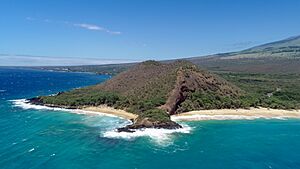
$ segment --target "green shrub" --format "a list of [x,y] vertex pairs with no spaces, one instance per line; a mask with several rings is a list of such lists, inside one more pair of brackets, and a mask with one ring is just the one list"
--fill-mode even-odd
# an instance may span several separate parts
[[152,109],[148,110],[139,115],[139,118],[148,118],[153,121],[170,121],[170,116],[166,111],[159,109]]

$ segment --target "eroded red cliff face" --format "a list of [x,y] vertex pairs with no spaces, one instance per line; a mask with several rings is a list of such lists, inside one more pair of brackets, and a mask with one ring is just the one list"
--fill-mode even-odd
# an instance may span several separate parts
[[176,114],[176,111],[178,107],[186,98],[188,94],[197,90],[206,91],[213,91],[221,95],[233,96],[237,96],[241,92],[238,88],[233,86],[224,80],[216,77],[208,72],[200,71],[194,66],[192,67],[186,68],[182,68],[181,66],[177,72],[177,77],[176,82],[174,88],[169,94],[168,98],[165,104],[160,107],[160,108],[165,110],[171,114]]

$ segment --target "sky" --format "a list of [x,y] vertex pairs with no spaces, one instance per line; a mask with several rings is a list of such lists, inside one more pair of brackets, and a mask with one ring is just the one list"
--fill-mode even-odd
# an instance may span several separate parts
[[283,39],[292,36],[300,35],[300,0],[243,0],[239,1],[233,0],[71,0],[1,0],[0,9],[0,66],[23,66],[101,64],[131,62],[153,59],[158,60],[171,59],[206,55],[240,50],[265,43]]

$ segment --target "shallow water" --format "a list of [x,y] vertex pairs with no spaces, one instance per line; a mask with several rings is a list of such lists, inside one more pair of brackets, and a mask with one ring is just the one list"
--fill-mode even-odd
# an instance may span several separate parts
[[0,168],[7,169],[18,168],[63,168],[93,168],[108,169],[140,168],[144,169],[151,168],[170,168],[174,169],[191,168],[217,169],[252,168],[276,168],[281,169],[300,168],[300,120],[238,120],[216,121],[186,122],[184,130],[176,132],[149,130],[139,132],[132,135],[123,135],[113,132],[114,127],[125,125],[128,121],[115,117],[72,113],[62,110],[32,109],[26,109],[16,106],[11,100],[27,98],[39,95],[51,94],[56,92],[98,83],[110,77],[83,73],[66,73],[11,69],[0,69]]

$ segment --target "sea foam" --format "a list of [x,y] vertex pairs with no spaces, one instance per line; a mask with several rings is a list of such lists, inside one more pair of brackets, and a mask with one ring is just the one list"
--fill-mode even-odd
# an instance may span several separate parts
[[166,145],[166,144],[171,142],[172,140],[172,136],[177,133],[186,133],[184,134],[190,133],[192,129],[190,126],[184,124],[180,124],[184,127],[183,128],[177,129],[158,129],[152,128],[138,129],[131,133],[127,132],[119,132],[115,130],[103,132],[101,136],[103,137],[110,138],[118,139],[133,140],[139,137],[146,137],[150,138],[157,143],[162,145]]
[[19,107],[23,109],[29,109],[44,110],[61,111],[63,111],[78,114],[94,115],[105,116],[113,117],[118,118],[123,118],[121,117],[110,114],[99,112],[89,111],[77,109],[67,109],[61,108],[51,107],[40,105],[35,105],[28,102],[28,100],[24,99],[18,99],[16,100],[11,100],[9,101],[13,102],[14,107]]
[[[177,133],[189,133],[193,129],[189,126],[184,124],[180,124],[184,127],[183,128],[177,129],[158,129],[150,128],[133,130],[136,131],[131,133],[127,132],[118,132],[115,128],[119,127],[123,127],[132,123],[128,120],[125,119],[123,120],[127,120],[121,125],[123,126],[114,126],[113,128],[113,125],[117,125],[112,123],[112,127],[110,130],[106,131],[102,131],[101,136],[102,137],[116,139],[133,140],[139,137],[146,137],[150,138],[160,145],[169,145],[166,143],[171,143],[172,141],[172,136]],[[29,103],[28,100],[24,99],[20,99],[16,100],[11,100],[13,103],[15,107],[19,107],[23,109],[49,110],[56,111],[64,111],[79,114],[107,116],[119,118],[124,119],[117,116],[116,116],[108,114],[90,111],[86,111],[78,109],[68,109],[49,107],[41,105],[34,105]]]
[[33,149],[28,150],[28,152],[31,152],[35,150],[35,148],[31,148]]

